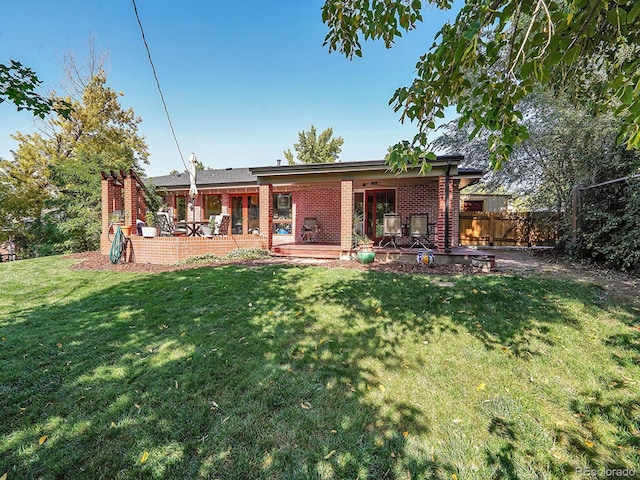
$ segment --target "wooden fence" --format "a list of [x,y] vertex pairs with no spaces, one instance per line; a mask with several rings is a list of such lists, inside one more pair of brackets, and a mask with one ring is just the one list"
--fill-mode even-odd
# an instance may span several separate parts
[[515,213],[487,212],[460,212],[459,239],[461,245],[510,246],[553,246],[558,238],[558,216],[553,214],[537,212]]

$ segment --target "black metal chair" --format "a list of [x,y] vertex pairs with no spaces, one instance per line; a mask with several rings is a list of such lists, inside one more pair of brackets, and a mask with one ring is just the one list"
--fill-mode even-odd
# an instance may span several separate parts
[[157,225],[160,229],[160,236],[174,236],[182,235],[186,234],[186,229],[182,228],[177,228],[171,220],[170,215],[166,212],[158,212],[156,215],[156,219]]

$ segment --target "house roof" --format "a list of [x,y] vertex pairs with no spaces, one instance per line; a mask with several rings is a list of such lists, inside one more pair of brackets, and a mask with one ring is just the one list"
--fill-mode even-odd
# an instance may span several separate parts
[[[386,172],[389,167],[385,160],[371,160],[367,161],[340,162],[332,163],[301,164],[291,165],[283,165],[251,168],[250,171],[260,177],[265,176],[280,176],[299,175],[323,173],[350,173],[380,171]],[[446,156],[439,156],[435,161],[429,161],[432,167],[441,166],[446,166],[449,161],[456,165],[465,157],[458,155],[448,155]],[[417,168],[410,170],[419,170]]]
[[[197,172],[197,184],[204,186],[251,185],[257,185],[257,177],[251,173],[250,169],[246,168],[227,168],[225,169],[208,169]],[[183,188],[188,189],[190,185],[189,173],[182,172],[178,174],[153,177],[150,179],[156,188]]]
[[[406,172],[396,175],[389,172],[389,167],[385,160],[371,160],[366,161],[266,166],[267,167],[232,168],[198,171],[197,180],[198,186],[204,188],[213,187],[249,186],[264,183],[284,183],[300,181],[323,181],[330,180],[372,178],[376,179],[393,177],[398,179],[423,178],[418,167],[411,168]],[[483,172],[477,169],[463,168],[457,168],[458,163],[464,158],[460,155],[446,155],[429,162],[433,168],[426,176],[433,176],[444,175],[447,165],[451,164],[450,174],[456,178],[465,179],[465,184],[474,179],[479,179]],[[188,173],[181,174],[152,177],[151,180],[156,188],[181,189],[188,189],[190,184]]]

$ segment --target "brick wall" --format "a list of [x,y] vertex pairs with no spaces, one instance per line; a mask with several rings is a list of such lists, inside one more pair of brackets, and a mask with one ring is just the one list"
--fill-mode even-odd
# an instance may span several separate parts
[[[127,261],[137,263],[162,264],[173,264],[181,262],[191,257],[209,254],[214,254],[218,256],[223,256],[234,249],[243,248],[260,248],[267,250],[268,240],[266,236],[250,235],[244,235],[224,236],[211,238],[197,237],[164,237],[148,238],[132,235],[129,239],[126,254]],[[112,244],[104,234],[101,238],[101,254],[108,255]]]
[[341,219],[340,244],[343,252],[349,251],[351,250],[353,230],[353,181],[341,181],[341,209],[340,213]]
[[429,218],[429,223],[436,223],[438,216],[438,186],[437,179],[425,185],[411,185],[398,187],[396,193],[396,212],[401,216],[403,224],[411,214],[428,214]]
[[296,241],[300,241],[300,233],[305,218],[312,217],[317,218],[318,223],[322,230],[316,239],[320,242],[340,244],[341,238],[341,189],[338,183],[335,188],[326,186],[317,188],[312,186],[294,191],[292,200],[295,205],[295,215],[294,232]]
[[259,204],[260,208],[259,213],[259,230],[268,237],[269,241],[266,247],[270,250],[272,246],[272,240],[273,236],[269,233],[273,230],[272,226],[273,222],[273,188],[271,184],[265,184],[259,186]]

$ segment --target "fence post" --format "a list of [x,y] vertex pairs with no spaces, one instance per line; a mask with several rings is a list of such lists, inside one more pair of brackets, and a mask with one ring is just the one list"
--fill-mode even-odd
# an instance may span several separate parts
[[494,216],[493,212],[489,212],[489,246],[494,246],[495,227],[495,223]]
[[581,208],[582,194],[582,185],[576,184],[572,189],[572,241],[575,242],[577,238],[577,232],[581,227],[581,216],[580,212]]

